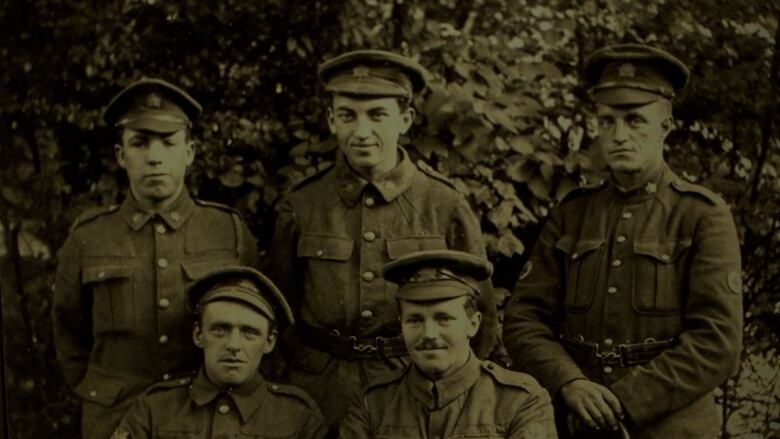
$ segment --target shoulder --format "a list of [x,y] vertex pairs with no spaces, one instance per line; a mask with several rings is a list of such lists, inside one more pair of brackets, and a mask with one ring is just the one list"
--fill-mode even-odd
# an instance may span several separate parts
[[406,374],[409,369],[408,365],[406,368],[396,370],[388,371],[378,375],[370,381],[364,389],[365,393],[387,388],[397,383],[399,383]]
[[98,218],[117,212],[119,209],[119,205],[110,205],[112,206],[107,206],[89,209],[81,213],[76,219],[72,225],[70,231],[72,232],[79,227],[92,222]]
[[712,206],[717,206],[726,205],[726,202],[718,195],[712,191],[702,186],[692,183],[686,181],[678,177],[672,180],[670,184],[671,188],[678,194],[688,196],[695,197],[703,201]]
[[333,169],[336,163],[334,162],[328,164],[311,175],[305,177],[301,180],[293,184],[291,191],[294,192],[302,189],[310,185],[315,182],[319,181]]
[[482,369],[483,373],[491,377],[497,383],[505,387],[521,389],[533,394],[540,394],[544,392],[539,383],[531,376],[527,374],[510,370],[499,366],[492,362],[487,360],[482,362]]
[[[153,384],[147,388],[139,399],[139,403],[145,404],[151,409],[164,405],[170,404],[173,400],[186,399],[188,396],[188,390],[192,382],[192,378],[185,378],[162,381]],[[182,396],[175,396],[179,394]]]
[[310,410],[317,410],[317,405],[311,396],[304,390],[292,385],[269,382],[266,383],[268,391],[278,398],[288,400],[304,406]]
[[145,394],[150,396],[151,394],[169,391],[175,389],[188,388],[192,382],[192,378],[187,377],[185,378],[175,379],[157,382],[146,389]]
[[206,209],[222,212],[241,217],[241,215],[239,211],[231,207],[221,203],[193,198],[194,202],[199,206]]
[[442,174],[437,171],[427,163],[421,160],[417,160],[416,165],[417,169],[423,173],[423,175],[432,179],[436,182],[442,184],[447,187],[460,193],[461,192],[454,183],[454,182]]
[[586,196],[594,193],[601,190],[607,186],[605,180],[600,180],[600,181],[593,183],[575,187],[563,194],[560,198],[560,205]]

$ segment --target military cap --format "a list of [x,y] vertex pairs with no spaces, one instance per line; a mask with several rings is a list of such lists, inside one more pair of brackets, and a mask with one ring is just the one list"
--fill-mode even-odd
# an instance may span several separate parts
[[672,55],[662,50],[641,44],[620,44],[605,47],[595,51],[585,61],[584,73],[585,79],[591,87],[590,92],[592,98],[596,102],[608,105],[640,105],[650,103],[662,98],[671,99],[686,85],[690,77],[690,72],[684,63]]
[[190,285],[187,291],[189,311],[195,312],[202,306],[215,301],[231,301],[243,303],[255,309],[277,325],[281,330],[295,323],[291,309],[283,295],[271,280],[255,269],[243,266],[227,266],[209,272],[205,274]]
[[168,133],[178,131],[188,127],[192,128],[192,124],[200,115],[203,109],[198,102],[183,90],[176,86],[161,79],[151,78],[144,78],[130,84],[121,91],[110,101],[103,114],[104,119],[109,126],[124,127],[161,133]]
[[357,50],[345,53],[322,63],[318,69],[318,76],[324,84],[327,91],[338,94],[375,96],[400,97],[411,99],[414,93],[418,93],[426,87],[427,70],[423,67],[409,58],[390,52],[378,50]]
[[391,282],[398,284],[397,299],[409,301],[429,301],[454,298],[466,295],[479,295],[479,282],[486,279],[492,274],[493,268],[492,264],[485,259],[469,253],[453,250],[431,250],[412,253],[390,262],[383,267],[383,277]]

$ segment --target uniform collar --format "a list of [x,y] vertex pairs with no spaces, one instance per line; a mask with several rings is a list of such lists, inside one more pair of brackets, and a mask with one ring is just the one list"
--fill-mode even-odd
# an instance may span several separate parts
[[248,382],[236,387],[231,388],[224,390],[215,384],[206,376],[204,368],[201,369],[190,387],[190,397],[197,405],[202,406],[214,401],[219,395],[224,394],[230,397],[233,401],[238,410],[243,422],[246,422],[257,410],[264,400],[268,392],[266,387],[264,378],[259,373]]
[[407,190],[411,186],[415,172],[415,167],[409,158],[407,152],[400,146],[398,147],[399,161],[397,166],[371,183],[358,174],[349,164],[343,154],[339,153],[335,167],[336,173],[336,186],[341,197],[347,205],[353,206],[360,200],[362,193],[366,186],[373,186],[385,202],[391,202]]
[[656,197],[660,189],[666,184],[670,182],[673,177],[673,174],[667,163],[663,162],[659,168],[645,183],[640,185],[636,188],[631,190],[626,190],[619,185],[614,177],[610,177],[610,186],[614,194],[621,199],[631,203],[644,201]]
[[432,381],[415,366],[413,365],[410,373],[411,387],[413,395],[424,405],[430,410],[437,410],[447,405],[469,390],[476,382],[480,375],[481,362],[471,351],[469,359],[462,367],[452,374],[438,381]]
[[194,202],[186,188],[183,188],[181,193],[174,202],[170,206],[163,210],[158,212],[148,212],[141,207],[133,195],[129,191],[121,207],[120,212],[128,225],[132,230],[137,231],[141,229],[151,219],[155,217],[161,218],[172,230],[178,230],[187,220],[192,215],[194,208]]

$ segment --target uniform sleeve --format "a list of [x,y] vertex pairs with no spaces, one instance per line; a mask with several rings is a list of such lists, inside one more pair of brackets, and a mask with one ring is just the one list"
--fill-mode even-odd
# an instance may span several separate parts
[[80,263],[78,238],[71,233],[58,253],[58,263],[52,307],[53,332],[57,359],[68,386],[72,389],[76,387],[85,375],[92,343],[92,322],[91,299],[82,293],[80,281]]
[[663,352],[648,363],[632,368],[630,372],[610,387],[626,408],[633,422],[640,426],[688,405],[725,381],[738,366],[742,343],[741,257],[735,226],[727,205],[720,203],[704,212],[691,248],[693,252],[688,279],[688,295],[683,312],[683,330],[676,346]]
[[564,273],[554,251],[555,245],[560,237],[556,208],[548,219],[533,250],[528,263],[530,268],[526,278],[518,280],[511,297],[504,311],[503,341],[517,369],[534,376],[554,397],[564,383],[586,377],[560,343],[557,336],[562,315],[561,283]]
[[241,221],[242,244],[241,255],[241,265],[248,266],[254,268],[259,268],[260,264],[259,255],[257,247],[257,241],[244,221]]
[[532,396],[529,402],[516,412],[515,418],[511,424],[506,437],[510,439],[554,439],[558,438],[555,423],[553,408],[551,401],[548,395],[543,389],[539,388],[540,393]]
[[303,424],[297,438],[302,439],[322,439],[326,437],[328,433],[328,426],[319,408],[315,406],[313,410],[310,411],[310,415]]
[[279,288],[295,313],[299,308],[301,293],[301,285],[298,279],[304,272],[296,270],[297,262],[297,245],[300,233],[297,225],[292,203],[289,198],[285,198],[280,203],[277,209],[277,215],[268,260],[268,275]]
[[[485,248],[478,219],[464,198],[460,197],[453,212],[446,237],[448,248],[468,252],[486,258]],[[498,329],[497,306],[497,301],[491,280],[480,282],[480,294],[478,298],[478,308],[483,317],[479,331],[471,342],[471,346],[478,358],[483,359],[487,358],[493,349],[496,342]]]
[[151,411],[146,399],[145,395],[141,395],[133,404],[128,411],[123,417],[110,439],[152,439],[152,428]]
[[358,392],[353,398],[346,415],[341,422],[339,432],[339,439],[363,439],[372,437],[370,425],[370,413],[365,396],[362,392]]

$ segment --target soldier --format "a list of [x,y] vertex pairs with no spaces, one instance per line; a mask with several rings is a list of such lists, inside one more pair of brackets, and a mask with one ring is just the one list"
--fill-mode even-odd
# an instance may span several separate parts
[[[302,182],[280,203],[270,255],[270,275],[287,295],[299,323],[291,337],[288,374],[290,382],[308,391],[316,400],[334,429],[347,409],[342,401],[347,401],[378,372],[402,368],[408,361],[398,322],[397,310],[393,302],[394,286],[387,284],[379,273],[384,263],[413,251],[450,248],[485,255],[479,223],[462,194],[444,177],[422,163],[414,164],[405,150],[398,145],[399,136],[409,130],[416,113],[410,105],[414,93],[419,93],[426,85],[424,68],[410,59],[385,51],[361,50],[344,54],[321,64],[319,75],[331,97],[328,118],[329,129],[338,138],[339,152],[334,166]],[[479,307],[486,315],[486,326],[478,335],[475,349],[481,357],[490,351],[496,333],[495,302],[490,286],[484,288]]]
[[681,61],[664,51],[642,45],[627,44],[602,48],[586,59],[585,78],[590,83],[599,123],[599,141],[610,175],[609,181],[574,190],[551,212],[526,267],[527,275],[518,283],[505,312],[504,343],[520,370],[530,373],[561,402],[559,419],[568,418],[568,428],[602,437],[624,425],[633,438],[713,438],[719,422],[712,391],[736,369],[741,348],[742,312],[740,253],[735,226],[727,204],[713,192],[679,178],[663,160],[664,141],[673,126],[671,99],[688,83],[689,71]]
[[209,270],[229,264],[257,265],[256,243],[237,211],[222,205],[193,199],[184,185],[185,173],[196,155],[190,130],[202,107],[183,90],[160,79],[143,79],[131,84],[114,97],[105,110],[104,118],[109,126],[118,128],[118,143],[114,148],[118,164],[127,172],[130,188],[123,203],[85,213],[79,216],[58,255],[59,261],[52,314],[58,362],[68,384],[82,400],[82,431],[86,439],[109,437],[134,398],[155,381],[191,373],[198,363],[185,313],[185,285]]
[[204,275],[188,289],[188,303],[195,316],[192,338],[195,345],[203,351],[204,362],[196,377],[162,382],[148,389],[135,403],[122,420],[113,437],[119,439],[147,439],[169,437],[207,438],[248,437],[323,438],[328,431],[325,421],[313,400],[300,388],[267,382],[258,371],[263,356],[273,350],[279,333],[294,322],[292,313],[282,294],[272,282],[258,271],[247,267],[224,267]]
[[390,372],[374,381],[355,399],[341,426],[341,439],[388,438],[433,438],[456,437],[483,438],[557,438],[551,402],[547,392],[529,375],[504,369],[489,361],[480,361],[469,347],[469,340],[476,334],[481,322],[481,314],[476,308],[476,298],[480,294],[479,281],[487,279],[492,271],[492,265],[484,259],[468,253],[449,250],[434,250],[413,253],[389,263],[384,267],[383,274],[387,280],[399,285],[396,296],[400,314],[402,333],[412,364],[403,370]]

